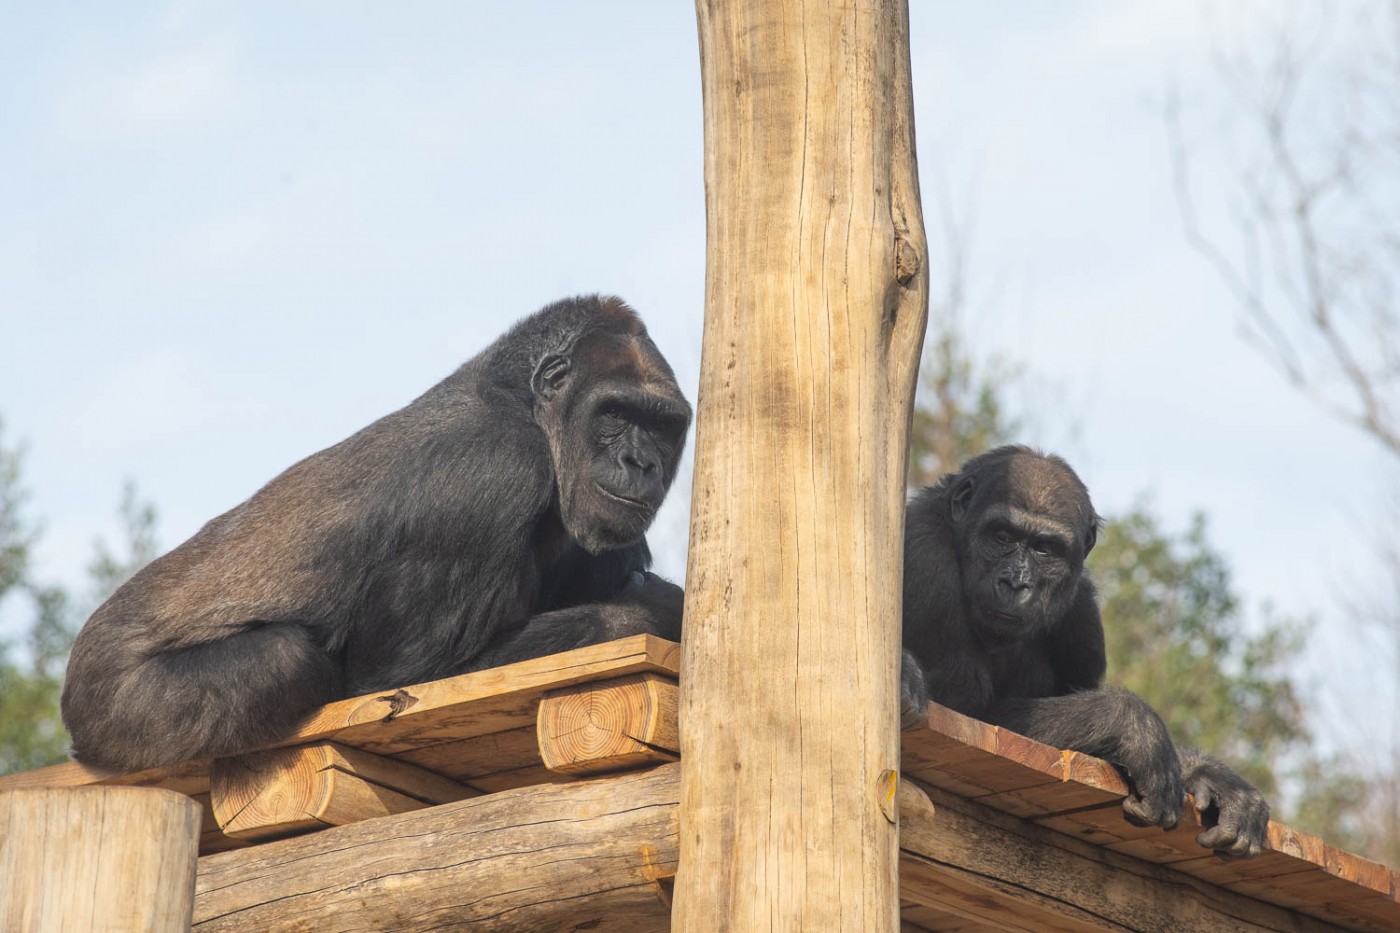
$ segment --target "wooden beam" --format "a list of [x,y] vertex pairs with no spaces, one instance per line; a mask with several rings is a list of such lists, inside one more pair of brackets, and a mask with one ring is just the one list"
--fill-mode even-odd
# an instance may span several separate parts
[[0,792],[0,931],[99,930],[126,933],[181,931],[189,929],[201,809],[188,797],[163,789],[120,787],[25,789]]
[[358,929],[386,931],[468,928],[475,930],[667,930],[669,920],[667,894],[660,880],[675,874],[679,766],[671,765],[573,784],[523,788],[205,857],[200,860],[194,916],[196,931],[330,930],[351,923]]
[[538,734],[540,757],[550,771],[578,776],[600,774],[642,765],[678,761],[679,741],[677,711],[679,690],[674,680],[653,674],[640,674],[614,680],[579,685],[547,693],[539,705]]
[[[670,919],[668,885],[678,858],[679,764],[569,784],[524,788],[201,858],[194,915],[197,930],[265,930],[324,929],[351,915],[362,929],[408,931],[470,926],[471,930],[666,930]],[[1335,927],[1097,847],[937,790],[926,791],[904,780],[896,800],[900,834],[899,879],[907,928],[1050,931],[1157,930],[1174,932],[1266,930],[1315,933]]]
[[1048,838],[1088,843],[1111,854],[1169,866],[1173,871],[1244,896],[1295,909],[1344,928],[1382,933],[1400,928],[1400,874],[1385,866],[1327,846],[1321,839],[1272,821],[1264,853],[1253,859],[1226,861],[1200,847],[1195,838],[1202,828],[1194,808],[1188,806],[1181,824],[1173,831],[1134,826],[1125,819],[1120,805],[1129,788],[1116,770],[1105,762],[1082,754],[1058,750],[931,703],[927,725],[902,734],[904,774],[957,797],[1058,831]]
[[1004,929],[1074,933],[1102,930],[1150,930],[1192,933],[1263,930],[1316,933],[1336,927],[1092,845],[1087,844],[945,792],[904,782],[900,788],[901,893],[905,900],[922,903]]
[[272,839],[478,796],[478,792],[421,767],[330,743],[269,750],[214,761],[211,773],[211,805],[221,831],[231,838],[253,840]]
[[[449,743],[456,745],[496,733],[519,729],[525,734],[533,766],[548,779],[533,746],[537,703],[546,692],[575,684],[647,671],[675,677],[679,668],[679,645],[648,635],[637,636],[428,683],[338,701],[315,710],[298,731],[268,747],[281,747],[328,741],[412,760],[417,751]],[[71,762],[0,777],[0,791],[23,788],[100,785],[162,787],[193,796],[209,792],[209,760],[196,760],[169,767],[124,774]]]
[[454,741],[535,724],[538,702],[546,691],[594,680],[647,671],[676,675],[678,667],[678,645],[647,635],[636,636],[432,682],[333,703],[319,709],[295,734],[275,744],[285,746],[326,739],[386,755],[448,741]]
[[906,3],[896,0],[843,5],[807,0],[699,0],[707,220],[706,306],[686,594],[681,727],[684,777],[682,859],[676,890],[676,929],[686,931],[777,929],[892,931],[897,927],[896,830],[881,805],[898,763],[897,713],[902,534],[908,427],[927,306],[926,255],[914,157]]

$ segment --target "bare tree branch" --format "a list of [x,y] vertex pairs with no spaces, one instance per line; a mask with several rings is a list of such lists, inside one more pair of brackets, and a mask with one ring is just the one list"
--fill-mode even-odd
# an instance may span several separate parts
[[1175,192],[1189,243],[1207,261],[1241,305],[1246,336],[1291,383],[1331,415],[1369,434],[1400,459],[1400,418],[1396,395],[1400,385],[1400,114],[1400,0],[1373,4],[1357,22],[1339,24],[1332,16],[1305,31],[1296,24],[1271,30],[1264,47],[1217,54],[1217,74],[1239,103],[1229,130],[1249,143],[1249,159],[1226,151],[1226,188],[1236,206],[1232,221],[1239,245],[1232,247],[1202,219],[1193,172],[1192,156],[1224,145],[1215,140],[1199,148],[1188,142],[1179,92],[1173,89],[1164,108]]

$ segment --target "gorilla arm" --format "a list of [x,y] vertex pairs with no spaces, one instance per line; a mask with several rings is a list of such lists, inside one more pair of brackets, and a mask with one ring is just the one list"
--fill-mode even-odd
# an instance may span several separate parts
[[503,634],[469,665],[467,671],[475,671],[600,643],[638,634],[651,634],[673,641],[680,641],[683,589],[648,571],[633,571],[624,587],[606,602],[594,602],[553,610],[534,616],[521,628]]

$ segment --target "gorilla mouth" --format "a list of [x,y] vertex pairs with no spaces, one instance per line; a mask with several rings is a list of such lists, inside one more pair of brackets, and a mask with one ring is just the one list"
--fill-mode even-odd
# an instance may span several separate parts
[[649,514],[656,512],[656,507],[646,500],[628,496],[612,491],[600,483],[594,482],[597,489],[606,497],[630,507],[643,511]]
[[988,615],[993,628],[1002,633],[1014,636],[1031,628],[1034,624],[1022,615],[1000,610],[992,610]]

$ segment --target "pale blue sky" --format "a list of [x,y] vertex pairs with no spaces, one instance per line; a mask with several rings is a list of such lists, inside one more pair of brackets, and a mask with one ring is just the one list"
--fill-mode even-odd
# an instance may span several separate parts
[[[29,4],[10,11],[0,38],[0,408],[8,440],[27,440],[32,514],[45,520],[40,573],[77,582],[95,534],[110,533],[122,478],[132,476],[160,508],[162,545],[172,546],[290,464],[415,397],[521,316],[559,296],[592,290],[621,294],[641,311],[693,400],[697,375],[704,257],[699,71],[691,3],[236,3],[212,2]],[[982,4],[913,2],[912,33],[918,137],[929,227],[939,224],[938,191],[976,206],[971,333],[978,348],[1020,360],[1034,373],[1027,400],[1040,426],[1028,439],[1063,450],[1087,481],[1101,512],[1122,511],[1146,490],[1173,529],[1201,508],[1245,595],[1339,628],[1337,585],[1371,569],[1356,523],[1382,486],[1380,459],[1366,441],[1317,413],[1239,340],[1231,299],[1182,240],[1160,122],[1151,108],[1171,74],[1208,99],[1208,54],[1219,20],[1176,0]],[[1310,676],[1334,695],[1354,696],[1362,654],[1320,650]],[[676,501],[651,535],[663,569],[677,576],[684,556],[685,502]]]

